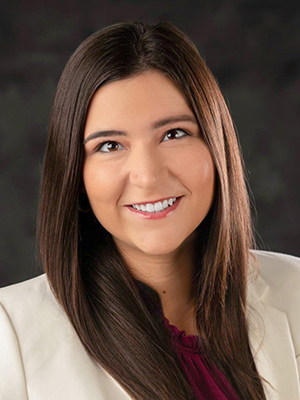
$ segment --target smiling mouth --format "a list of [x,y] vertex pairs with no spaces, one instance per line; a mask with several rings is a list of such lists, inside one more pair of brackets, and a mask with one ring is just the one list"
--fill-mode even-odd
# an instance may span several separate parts
[[139,211],[147,212],[152,213],[158,213],[163,211],[167,209],[173,205],[181,196],[180,197],[176,197],[166,198],[166,199],[155,202],[150,202],[135,204],[129,206]]

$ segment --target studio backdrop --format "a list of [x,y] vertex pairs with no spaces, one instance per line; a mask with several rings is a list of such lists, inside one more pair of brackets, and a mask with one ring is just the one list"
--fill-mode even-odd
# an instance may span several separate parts
[[35,261],[35,229],[41,170],[46,141],[48,120],[57,82],[64,66],[71,54],[85,38],[106,25],[127,20],[140,20],[150,23],[170,21],[189,36],[196,45],[217,79],[231,111],[240,140],[251,190],[252,208],[257,240],[259,248],[300,256],[300,16],[300,1],[281,0],[205,1],[151,1],[117,0],[109,1],[75,0],[63,1],[59,0],[45,1],[1,0],[0,13],[1,50],[0,137],[0,199],[0,248],[0,286],[16,283],[43,273]]

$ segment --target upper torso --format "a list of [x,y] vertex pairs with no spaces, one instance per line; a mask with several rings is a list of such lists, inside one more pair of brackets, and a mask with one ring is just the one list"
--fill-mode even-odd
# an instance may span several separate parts
[[[54,297],[50,289],[45,274],[31,280],[0,289],[0,400],[51,400],[55,399],[90,400],[130,400],[129,395],[109,374],[88,355],[63,310]],[[259,277],[249,276],[248,305],[247,312],[249,324],[249,335],[252,351],[258,371],[264,377],[274,386],[275,391],[266,388],[267,400],[299,400],[300,396],[299,384],[300,352],[300,317],[299,313],[300,295],[300,258],[268,252],[256,252],[260,266]],[[258,318],[258,312],[262,318]]]

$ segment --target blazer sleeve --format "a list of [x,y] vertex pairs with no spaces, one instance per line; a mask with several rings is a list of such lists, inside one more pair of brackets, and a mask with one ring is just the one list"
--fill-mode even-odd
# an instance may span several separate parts
[[17,336],[8,314],[2,305],[0,303],[0,400],[28,400],[26,381],[21,352]]

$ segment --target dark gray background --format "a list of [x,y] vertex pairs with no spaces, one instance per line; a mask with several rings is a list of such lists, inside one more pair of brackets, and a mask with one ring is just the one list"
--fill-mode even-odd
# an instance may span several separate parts
[[18,282],[40,274],[35,261],[35,225],[40,177],[49,113],[57,82],[67,60],[82,40],[98,29],[116,22],[139,19],[151,23],[171,21],[187,34],[193,40],[217,79],[229,105],[238,131],[257,209],[255,227],[260,248],[300,256],[299,239],[300,195],[299,191],[300,63],[300,2],[284,0],[210,1],[127,1],[55,0],[25,1],[1,0],[0,20],[1,49],[0,144],[0,227],[0,286]]

